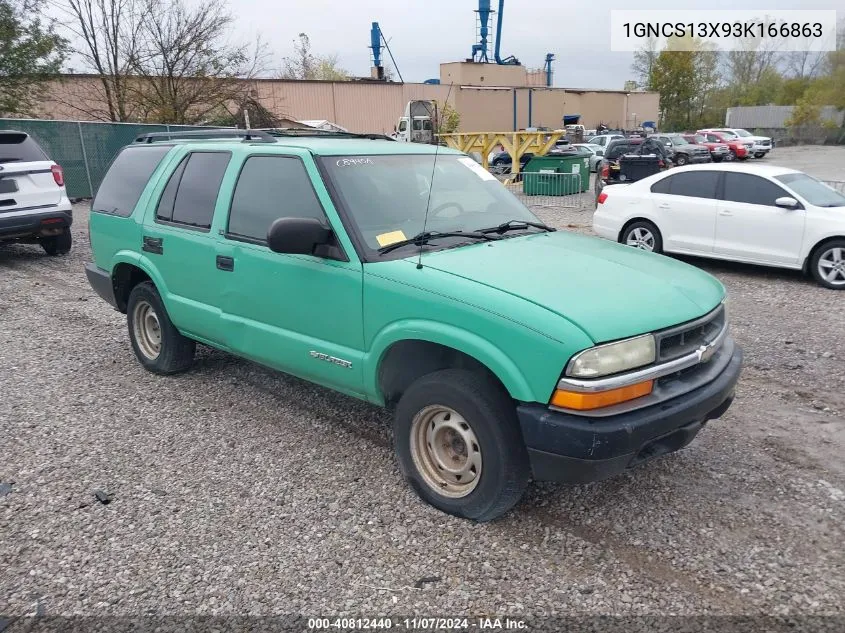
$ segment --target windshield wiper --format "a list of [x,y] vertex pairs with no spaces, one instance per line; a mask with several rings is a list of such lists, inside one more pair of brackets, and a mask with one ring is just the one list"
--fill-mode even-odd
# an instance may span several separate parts
[[518,220],[511,220],[493,227],[479,229],[478,232],[483,234],[496,233],[502,234],[508,231],[515,230],[522,230],[529,227],[537,228],[549,232],[555,232],[557,229],[538,222]]
[[491,236],[481,232],[468,232],[456,231],[452,232],[424,231],[411,238],[399,241],[385,246],[378,249],[378,254],[385,254],[403,246],[412,245],[422,246],[433,239],[444,237],[464,237],[474,239],[479,239],[489,241],[501,238]]

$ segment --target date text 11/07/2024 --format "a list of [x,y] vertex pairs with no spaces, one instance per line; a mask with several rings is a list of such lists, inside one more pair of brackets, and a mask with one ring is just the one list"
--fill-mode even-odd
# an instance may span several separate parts
[[481,630],[527,630],[527,623],[523,620],[506,617],[413,617],[403,618],[376,617],[372,618],[309,618],[307,624],[309,631],[328,630],[387,630],[392,629],[414,631],[452,631]]

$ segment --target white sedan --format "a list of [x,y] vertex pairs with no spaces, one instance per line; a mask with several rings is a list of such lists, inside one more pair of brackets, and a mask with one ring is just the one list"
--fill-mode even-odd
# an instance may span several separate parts
[[845,195],[800,171],[774,166],[723,164],[702,164],[673,169],[653,175],[628,185],[608,185],[599,196],[592,227],[599,236],[649,251],[684,254],[808,271],[824,287],[845,290]]

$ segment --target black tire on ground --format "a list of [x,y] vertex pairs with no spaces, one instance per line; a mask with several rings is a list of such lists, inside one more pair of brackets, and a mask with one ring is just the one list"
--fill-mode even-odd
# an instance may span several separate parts
[[51,256],[63,255],[69,253],[72,247],[72,237],[70,229],[66,227],[59,235],[49,237],[41,238],[40,241],[42,247],[47,254]]
[[724,160],[730,162],[736,160],[736,155],[734,151],[730,150],[728,154],[724,157]]
[[688,162],[688,158],[687,156],[683,154],[678,154],[675,158],[673,162],[678,166],[683,166],[687,164]]
[[637,231],[639,230],[640,236],[644,235],[642,231],[647,231],[651,236],[654,245],[649,249],[631,245],[632,247],[641,248],[641,250],[649,250],[655,253],[662,253],[662,236],[656,225],[649,221],[645,220],[638,220],[626,226],[620,234],[620,243],[627,245],[629,239],[637,239]]
[[[394,419],[394,437],[396,454],[403,476],[424,501],[446,513],[481,522],[493,520],[503,515],[520,500],[528,484],[530,476],[529,460],[520,431],[513,400],[493,379],[481,373],[455,369],[446,369],[423,376],[411,385],[402,396],[396,408]],[[458,414],[469,426],[477,441],[475,451],[480,453],[480,475],[474,488],[463,496],[457,497],[441,493],[447,486],[441,483],[439,489],[426,471],[425,464],[418,465],[421,453],[412,449],[412,438],[421,424],[427,425],[425,415],[438,407],[447,408]],[[420,421],[415,425],[418,415]]]
[[720,157],[711,156],[711,158],[712,162],[719,163],[717,162],[722,162],[723,158],[723,157],[720,156]]
[[[152,282],[146,281],[136,285],[130,293],[127,304],[127,322],[130,340],[137,358],[144,368],[153,373],[164,375],[169,375],[187,371],[191,366],[194,358],[196,342],[180,334],[169,318],[158,291]],[[157,354],[150,353],[150,340],[138,340],[145,337],[144,333],[146,326],[141,322],[149,319],[156,322],[159,342],[159,349]]]
[[747,155],[744,157],[736,157],[736,160],[743,162],[747,160],[748,160],[749,156]]
[[[832,249],[841,249],[838,253],[840,258],[839,261],[845,261],[845,239],[834,239],[816,248],[811,256],[809,265],[811,273],[816,282],[826,288],[837,290],[845,290],[845,264],[839,264],[840,273],[833,282],[829,281],[823,277],[819,264],[823,256],[834,265],[831,255]],[[825,267],[826,272],[833,269]]]
[[759,159],[762,158],[766,155],[765,152],[756,152],[754,156]]

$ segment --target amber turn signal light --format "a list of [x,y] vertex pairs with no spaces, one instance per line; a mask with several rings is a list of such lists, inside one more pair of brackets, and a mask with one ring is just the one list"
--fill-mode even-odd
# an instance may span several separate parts
[[610,406],[638,398],[651,393],[653,388],[653,379],[625,387],[599,392],[576,392],[559,389],[555,391],[551,400],[551,405],[562,408],[577,410],[590,410]]

